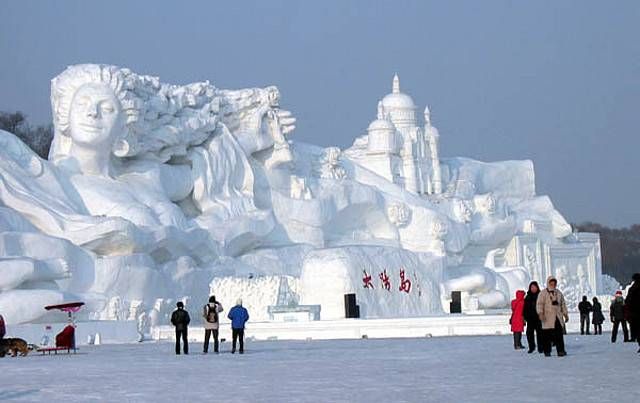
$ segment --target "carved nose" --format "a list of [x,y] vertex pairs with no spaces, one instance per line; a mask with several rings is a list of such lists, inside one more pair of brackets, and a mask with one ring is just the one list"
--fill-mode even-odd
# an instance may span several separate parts
[[98,114],[97,110],[97,106],[89,106],[87,109],[86,114],[87,112],[87,116],[91,117],[96,118]]

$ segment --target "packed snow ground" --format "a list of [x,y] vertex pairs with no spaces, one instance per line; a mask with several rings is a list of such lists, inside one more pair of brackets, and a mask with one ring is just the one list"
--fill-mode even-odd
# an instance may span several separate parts
[[224,344],[220,355],[201,355],[202,344],[192,343],[190,356],[174,356],[172,344],[168,342],[84,347],[77,355],[39,356],[0,359],[0,400],[66,402],[110,401],[115,402],[174,401],[187,402],[207,401],[226,402],[530,402],[605,402],[637,402],[640,389],[637,378],[640,359],[635,343],[610,343],[608,333],[601,336],[566,336],[568,357],[560,358],[512,350],[512,337],[502,336],[426,338],[420,339],[368,339],[356,340],[247,342],[246,355],[230,355],[228,342]]

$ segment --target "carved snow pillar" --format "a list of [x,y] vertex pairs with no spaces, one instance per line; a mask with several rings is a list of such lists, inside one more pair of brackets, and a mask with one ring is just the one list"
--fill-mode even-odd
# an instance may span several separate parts
[[431,125],[430,111],[427,105],[424,112],[425,124],[424,132],[429,143],[431,161],[432,167],[431,166],[432,173],[431,177],[433,194],[442,194],[442,185],[441,170],[439,158],[439,134],[438,129]]

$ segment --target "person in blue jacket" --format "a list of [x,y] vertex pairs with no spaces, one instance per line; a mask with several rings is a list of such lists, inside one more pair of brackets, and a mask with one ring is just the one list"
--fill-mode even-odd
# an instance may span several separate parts
[[249,316],[248,312],[242,305],[242,299],[238,299],[235,306],[228,312],[228,317],[231,321],[232,329],[232,355],[236,350],[236,344],[239,338],[239,353],[244,355],[244,330],[246,322],[249,320]]

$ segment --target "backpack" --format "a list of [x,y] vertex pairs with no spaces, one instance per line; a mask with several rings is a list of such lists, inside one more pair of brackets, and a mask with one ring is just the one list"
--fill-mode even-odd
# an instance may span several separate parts
[[207,304],[204,309],[205,310],[205,314],[204,316],[206,321],[210,323],[217,323],[218,321],[218,316],[217,303],[216,305],[215,303],[213,308],[208,304]]

